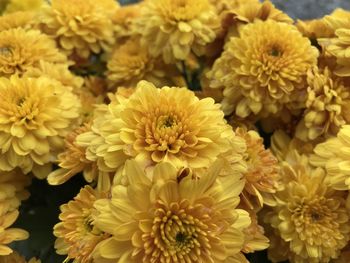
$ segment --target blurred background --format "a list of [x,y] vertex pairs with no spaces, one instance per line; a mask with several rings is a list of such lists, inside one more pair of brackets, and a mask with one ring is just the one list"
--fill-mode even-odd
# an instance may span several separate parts
[[[294,18],[305,19],[317,18],[323,16],[332,12],[336,8],[340,7],[346,9],[350,9],[350,1],[348,0],[289,0],[272,0],[276,7],[284,11]],[[119,1],[121,4],[125,4],[139,2],[136,0],[121,0]]]

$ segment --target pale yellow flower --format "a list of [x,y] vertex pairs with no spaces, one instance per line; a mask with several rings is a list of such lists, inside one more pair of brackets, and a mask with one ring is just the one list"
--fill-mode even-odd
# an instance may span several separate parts
[[63,146],[63,139],[79,116],[79,112],[80,104],[78,98],[71,93],[70,89],[61,85],[60,82],[45,77],[35,78],[13,76],[9,79],[5,78],[0,78],[0,148],[2,153],[0,156],[0,169],[6,171],[10,171],[18,167],[22,169],[25,173],[33,172],[36,176],[43,178],[47,176],[48,163],[53,160],[56,152]]
[[107,197],[107,194],[96,191],[89,186],[85,186],[73,200],[65,204],[60,207],[61,213],[59,216],[60,222],[54,226],[54,234],[57,238],[55,244],[56,252],[61,255],[67,255],[67,259],[72,259],[76,262],[83,263],[92,263],[92,254],[97,244],[108,237],[109,235],[102,232],[96,225],[96,209],[93,207],[96,200]]
[[98,245],[94,254],[96,262],[105,259],[114,262],[122,260],[126,262],[191,262],[247,262],[240,252],[244,244],[244,237],[243,230],[250,225],[250,220],[247,212],[237,208],[239,201],[239,194],[244,187],[244,183],[238,176],[217,177],[223,163],[217,162],[208,170],[207,174],[199,179],[190,176],[178,177],[178,170],[168,163],[161,163],[156,166],[151,180],[147,178],[145,174],[135,161],[127,161],[126,166],[126,175],[130,184],[126,186],[117,185],[113,186],[111,199],[104,199],[96,201],[95,206],[99,213],[96,223],[98,227],[112,236]]
[[141,7],[141,12],[140,16],[136,18],[135,30],[142,35],[141,42],[148,47],[150,54],[155,57],[162,55],[163,59],[166,63],[172,63],[178,60],[185,60],[192,51],[197,55],[202,55],[205,49],[205,46],[214,40],[216,36],[215,30],[220,26],[218,17],[213,7],[208,0],[148,0]]
[[43,10],[40,19],[42,30],[47,34],[56,39],[60,47],[69,55],[74,53],[86,59],[92,53],[97,54],[105,50],[109,50],[114,43],[113,28],[111,18],[118,6],[117,2],[113,0],[102,0],[98,1],[92,0],[52,0],[50,6],[46,6]]
[[314,150],[315,154],[311,158],[311,163],[316,166],[323,167],[327,170],[328,175],[329,175],[327,179],[333,188],[339,190],[350,190],[350,166],[349,161],[350,139],[350,125],[344,125],[340,130],[336,137],[329,138],[323,143],[317,145]]
[[232,37],[226,45],[225,50],[219,59],[217,59],[210,74],[212,88],[220,88],[224,86],[222,107],[226,115],[233,112],[240,117],[246,117],[252,114],[255,115],[267,116],[278,112],[285,106],[293,107],[287,104],[297,103],[305,92],[305,83],[306,71],[311,67],[316,65],[318,53],[317,49],[311,46],[310,41],[304,37],[296,30],[295,26],[270,20],[265,21],[257,21],[241,28],[239,37]]
[[350,123],[350,93],[349,89],[342,79],[336,76],[334,76],[328,68],[321,70],[315,68],[309,70],[307,74],[307,80],[308,86],[307,90],[306,107],[303,114],[303,117],[297,127],[295,136],[303,141],[312,140],[322,136],[325,137],[331,135],[335,135],[344,124]]
[[54,63],[67,63],[67,57],[58,50],[54,41],[47,36],[41,33],[37,30],[26,30],[22,28],[15,28],[7,30],[0,31],[0,76],[8,76],[16,73],[21,74],[33,67],[39,67],[40,61],[44,61]]
[[350,12],[341,9],[336,9],[331,15],[323,17],[327,26],[334,30],[334,36],[322,40],[326,46],[326,50],[337,59],[337,67],[334,71],[335,74],[339,76],[350,76],[350,61],[347,54],[347,51],[350,45]]
[[95,160],[101,156],[108,168],[115,170],[122,166],[126,159],[134,158],[146,168],[152,167],[157,163],[164,161],[169,162],[178,167],[205,168],[221,154],[230,150],[230,141],[234,136],[232,129],[226,122],[222,113],[219,109],[220,105],[214,103],[212,99],[208,98],[200,100],[192,92],[185,88],[171,87],[156,88],[153,84],[142,80],[138,85],[135,92],[128,98],[118,95],[114,101],[108,106],[108,112],[93,124],[92,129],[97,136],[90,133],[78,136],[77,140],[78,144],[89,145],[88,150],[93,156],[89,154],[88,159]]
[[297,163],[292,164],[284,163],[282,169],[282,177],[285,183],[284,189],[276,194],[278,203],[267,216],[271,225],[288,245],[291,254],[289,259],[293,262],[299,263],[318,262],[327,262],[338,257],[342,248],[348,243],[350,230],[349,221],[349,215],[345,205],[344,192],[335,191],[325,182],[326,174],[322,168],[312,168],[308,163],[308,158],[302,156]]

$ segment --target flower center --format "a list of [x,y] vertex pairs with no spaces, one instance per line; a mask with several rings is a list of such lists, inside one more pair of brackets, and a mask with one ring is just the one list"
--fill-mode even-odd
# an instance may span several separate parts
[[171,116],[161,116],[158,121],[158,127],[161,128],[170,128],[176,125],[176,123],[177,123],[175,118]]
[[5,47],[0,47],[0,55],[7,57],[11,56],[12,54],[12,48],[9,46],[3,46]]
[[272,46],[270,50],[268,52],[269,55],[273,57],[280,57],[282,55],[282,51],[276,46]]

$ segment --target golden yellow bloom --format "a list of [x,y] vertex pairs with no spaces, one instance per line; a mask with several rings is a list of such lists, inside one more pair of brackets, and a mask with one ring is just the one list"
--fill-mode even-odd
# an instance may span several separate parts
[[185,60],[192,51],[198,55],[202,54],[206,45],[214,40],[216,36],[215,30],[220,26],[218,17],[213,7],[208,0],[148,0],[141,7],[141,14],[136,20],[135,30],[142,35],[142,44],[148,47],[151,55],[155,57],[162,55],[163,59],[166,63],[171,63],[177,60]]
[[[208,98],[200,100],[192,92],[185,88],[171,87],[156,88],[153,84],[142,80],[138,85],[135,92],[128,98],[119,95],[109,106],[108,113],[99,120],[95,120],[92,130],[98,133],[97,137],[81,135],[77,138],[78,144],[90,144],[89,148],[96,155],[103,158],[108,167],[115,170],[123,165],[126,159],[134,158],[145,167],[151,167],[162,161],[170,162],[177,167],[205,168],[221,154],[228,151],[231,147],[230,142],[234,135],[233,131],[223,118],[223,114],[219,109],[220,105],[214,103],[212,99]],[[96,160],[93,156],[91,160]]]
[[117,185],[113,186],[111,199],[104,199],[96,201],[95,206],[99,213],[96,222],[97,226],[112,236],[98,245],[94,254],[94,259],[106,259],[116,262],[123,260],[130,263],[151,262],[241,262],[242,256],[240,252],[243,246],[244,240],[243,230],[250,225],[250,220],[247,212],[237,208],[239,201],[239,194],[244,186],[244,182],[237,176],[218,177],[222,163],[218,162],[213,165],[204,176],[199,179],[190,176],[178,177],[178,170],[168,163],[161,163],[156,166],[151,180],[147,178],[145,174],[135,161],[126,161],[126,175],[130,184],[126,186]]
[[328,180],[331,185],[334,189],[341,190],[350,190],[350,184],[349,154],[350,146],[350,125],[344,125],[340,130],[336,137],[329,138],[327,141],[316,146],[314,150],[315,154],[311,158],[311,163],[316,166],[324,167],[327,171],[328,175]]
[[350,92],[348,88],[344,83],[341,78],[332,75],[331,71],[327,68],[320,70],[316,68],[308,70],[307,79],[308,87],[307,92],[306,107],[303,118],[298,125],[296,131],[296,137],[304,141],[313,140],[321,136],[334,135],[339,131],[339,128],[345,124],[350,123]]
[[10,212],[4,211],[2,207],[0,210],[0,257],[3,256],[11,254],[13,250],[7,246],[12,242],[27,239],[29,236],[27,232],[21,229],[15,228],[9,228],[15,221],[17,218],[19,214],[18,210],[15,210]]
[[245,140],[247,146],[246,151],[243,156],[244,161],[247,163],[247,171],[243,174],[246,181],[244,190],[241,195],[242,202],[245,202],[249,209],[259,209],[263,207],[264,203],[270,205],[275,205],[274,194],[278,190],[280,182],[279,168],[277,164],[278,162],[275,156],[268,150],[266,150],[263,144],[263,140],[257,132],[252,130],[248,131],[239,127],[236,131],[236,135],[239,136]]
[[308,163],[308,158],[302,156],[297,163],[292,164],[284,163],[282,169],[282,177],[285,182],[283,191],[276,193],[278,204],[268,216],[268,220],[274,229],[278,230],[279,234],[284,241],[288,243],[289,249],[293,255],[292,262],[300,263],[317,262],[329,262],[330,259],[338,257],[342,248],[345,247],[349,240],[350,227],[349,222],[349,216],[345,206],[344,192],[336,191],[330,188],[325,181],[326,173],[322,168],[312,168]]
[[61,222],[55,225],[54,230],[54,234],[57,238],[55,245],[56,252],[61,255],[67,255],[67,259],[74,259],[74,262],[85,263],[92,263],[92,258],[91,254],[95,248],[102,240],[106,239],[109,235],[104,233],[95,225],[96,221],[96,210],[93,206],[96,201],[102,198],[107,198],[106,194],[97,191],[86,185],[73,200],[65,204],[60,207],[61,211],[59,218]]
[[0,256],[0,263],[41,263],[41,260],[39,260],[35,258],[33,258],[28,261],[26,261],[24,257],[20,255],[16,252],[15,251],[9,255],[5,256]]
[[118,6],[115,0],[102,0],[98,1],[92,0],[72,0],[68,1],[64,0],[51,0],[51,6],[45,7],[40,18],[41,20],[43,31],[56,39],[60,47],[69,55],[73,53],[73,52],[86,59],[91,53],[97,54],[104,50],[109,50],[114,41],[113,34],[113,28],[111,20],[112,15]]
[[164,84],[165,78],[167,74],[164,70],[164,65],[161,61],[150,56],[147,47],[142,47],[138,38],[134,38],[128,40],[122,45],[115,49],[107,64],[107,77],[115,87],[122,86],[131,87],[136,85],[140,80],[146,80],[158,85]]
[[217,88],[224,87],[222,107],[226,115],[233,112],[240,117],[246,117],[252,114],[265,116],[276,113],[282,109],[284,105],[295,102],[299,100],[304,91],[304,80],[307,70],[312,66],[316,65],[318,53],[317,49],[311,46],[310,41],[304,37],[296,30],[295,26],[284,23],[281,23],[271,20],[265,21],[257,21],[241,28],[240,37],[232,37],[226,45],[225,50],[219,59],[217,59],[210,74],[212,88]]
[[19,167],[26,173],[31,171],[37,176],[43,178],[47,176],[47,164],[53,159],[55,153],[63,144],[63,138],[70,130],[74,122],[79,116],[78,114],[80,105],[78,98],[71,93],[70,89],[61,85],[58,81],[46,77],[34,78],[13,76],[9,79],[5,78],[0,78],[0,148],[2,153],[0,156],[0,170],[9,171]]
[[330,15],[324,17],[326,25],[330,27],[334,32],[335,36],[331,38],[326,39],[326,49],[332,56],[336,57],[338,66],[334,71],[335,74],[339,76],[350,76],[350,61],[346,52],[350,45],[350,12],[341,9],[337,9]]
[[37,67],[41,60],[54,63],[67,63],[67,59],[56,47],[55,42],[45,35],[36,30],[31,30],[27,31],[22,28],[15,28],[0,32],[0,76],[8,76],[12,74],[18,73],[20,74],[32,67]]
[[10,1],[7,5],[5,10],[5,14],[12,13],[20,11],[37,11],[41,8],[46,4],[46,1],[44,0],[24,0],[26,1],[20,0],[10,0]]

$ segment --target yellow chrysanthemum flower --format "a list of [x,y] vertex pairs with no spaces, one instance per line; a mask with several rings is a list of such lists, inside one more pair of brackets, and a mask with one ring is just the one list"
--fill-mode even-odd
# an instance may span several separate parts
[[61,255],[67,255],[67,259],[73,259],[74,262],[84,263],[88,263],[92,262],[92,254],[97,244],[106,239],[109,235],[102,232],[96,225],[96,219],[95,219],[97,211],[93,206],[96,201],[102,198],[107,198],[106,194],[97,191],[86,185],[73,200],[65,204],[60,207],[61,211],[59,218],[61,222],[55,225],[54,230],[54,234],[57,238],[55,245],[56,252]]
[[275,156],[268,150],[266,150],[263,144],[263,140],[258,133],[252,130],[248,131],[239,127],[236,131],[236,135],[244,139],[247,146],[246,151],[243,155],[243,159],[247,164],[247,171],[243,174],[246,181],[244,190],[241,195],[242,202],[243,200],[250,209],[259,209],[263,207],[264,203],[270,205],[270,206],[275,204],[274,195],[279,188],[280,181],[279,168],[277,164],[278,162]]
[[224,87],[222,107],[226,115],[233,112],[240,117],[246,117],[252,114],[265,116],[276,113],[285,105],[302,99],[298,96],[304,92],[304,82],[306,71],[317,63],[318,52],[316,48],[312,47],[309,40],[301,35],[296,29],[295,26],[270,20],[266,21],[257,21],[241,28],[239,37],[232,37],[225,47],[225,50],[219,59],[217,59],[210,74],[212,88],[217,88]]
[[41,260],[34,258],[33,258],[28,261],[22,256],[18,254],[18,253],[14,251],[14,252],[9,255],[5,256],[0,256],[0,263],[41,263]]
[[55,42],[45,35],[36,30],[31,30],[27,31],[22,28],[16,28],[3,31],[0,32],[0,76],[9,76],[16,73],[21,74],[33,67],[37,67],[40,63],[40,61],[45,61],[55,63],[67,63],[67,59],[65,55],[59,52],[59,51],[56,47]]
[[350,166],[349,162],[350,138],[350,125],[344,125],[340,130],[336,137],[329,138],[326,142],[317,145],[314,150],[315,155],[311,156],[311,163],[316,166],[324,167],[327,171],[328,175],[328,180],[331,185],[334,189],[341,190],[350,190]]
[[331,38],[326,39],[326,50],[337,59],[337,67],[334,71],[335,74],[339,76],[350,76],[350,61],[348,57],[347,51],[350,45],[350,12],[341,9],[336,9],[331,15],[323,17],[327,26],[329,26],[334,32],[335,36]]
[[74,53],[86,59],[92,53],[97,54],[104,50],[109,50],[114,41],[113,32],[113,28],[111,18],[113,14],[118,6],[117,2],[113,0],[102,0],[98,1],[90,0],[72,0],[68,1],[64,0],[51,0],[51,6],[45,7],[40,18],[42,29],[44,32],[56,39],[60,47],[69,55]]
[[350,123],[350,91],[342,79],[332,75],[331,71],[327,68],[320,70],[316,68],[309,70],[307,74],[307,81],[308,85],[306,103],[306,108],[303,114],[303,118],[298,125],[296,131],[296,137],[304,141],[313,140],[321,136],[334,135],[338,132],[341,126]]
[[231,149],[230,141],[234,136],[232,129],[226,122],[222,113],[219,109],[220,105],[214,103],[212,99],[208,98],[200,100],[192,92],[185,88],[171,87],[156,88],[153,84],[142,80],[138,85],[135,92],[128,98],[118,95],[115,100],[109,106],[107,114],[96,120],[92,128],[98,135],[94,137],[92,133],[79,135],[77,139],[78,145],[89,145],[88,150],[92,154],[86,157],[96,160],[94,156],[103,157],[105,164],[110,168],[115,170],[123,165],[126,159],[134,158],[145,167],[151,167],[162,161],[167,161],[178,167],[205,168],[221,154]]
[[70,89],[61,85],[58,81],[46,77],[34,78],[13,76],[9,79],[5,78],[0,78],[0,147],[1,151],[0,160],[0,170],[9,171],[19,167],[26,173],[31,171],[37,176],[43,178],[47,176],[46,164],[53,160],[55,152],[59,150],[63,145],[63,139],[79,116],[79,112],[80,104],[78,98],[71,93]]
[[117,185],[113,186],[111,199],[104,199],[96,201],[95,206],[99,213],[96,222],[97,226],[112,236],[98,245],[94,254],[95,261],[106,259],[115,262],[122,260],[126,262],[200,262],[243,262],[241,252],[244,242],[244,235],[242,231],[250,225],[249,214],[245,211],[237,208],[239,201],[239,194],[244,186],[244,182],[238,177],[234,176],[218,177],[222,162],[216,163],[209,169],[208,173],[199,179],[190,176],[178,177],[178,170],[168,163],[161,163],[156,166],[151,180],[147,178],[145,174],[135,161],[127,161],[126,166],[126,175],[130,184],[126,186]]
[[282,167],[282,177],[285,182],[284,189],[276,194],[278,202],[277,206],[273,208],[272,212],[267,214],[267,219],[275,230],[276,229],[283,240],[288,243],[290,252],[289,260],[296,263],[323,262],[327,262],[338,257],[342,248],[348,243],[350,235],[349,215],[345,205],[344,192],[336,191],[329,187],[325,180],[326,174],[322,168],[312,168],[308,163],[308,158],[304,157],[300,157],[298,162],[292,164],[284,163]]
[[192,51],[198,55],[202,54],[206,45],[214,40],[216,36],[215,30],[219,28],[220,25],[218,17],[213,7],[208,0],[148,0],[141,7],[141,14],[136,20],[135,30],[142,35],[142,43],[147,46],[151,55],[155,57],[162,55],[163,59],[166,63],[171,63],[177,60],[185,60]]
[[10,227],[16,220],[19,214],[18,210],[10,211],[11,212],[5,211],[1,207],[0,214],[0,257],[3,256],[11,254],[14,251],[7,245],[14,241],[24,240],[28,238],[29,236],[27,232],[21,229],[15,228],[10,228]]
[[170,75],[164,70],[164,63],[150,56],[147,48],[140,45],[139,39],[132,38],[128,40],[122,45],[115,49],[107,64],[107,77],[110,81],[112,85],[116,87],[120,86],[131,87],[135,86],[140,80],[146,80],[158,85],[164,84],[166,75]]
[[10,1],[7,5],[4,13],[6,14],[21,11],[37,11],[41,8],[46,4],[46,1],[44,0],[24,0],[26,1],[20,0],[10,0]]

